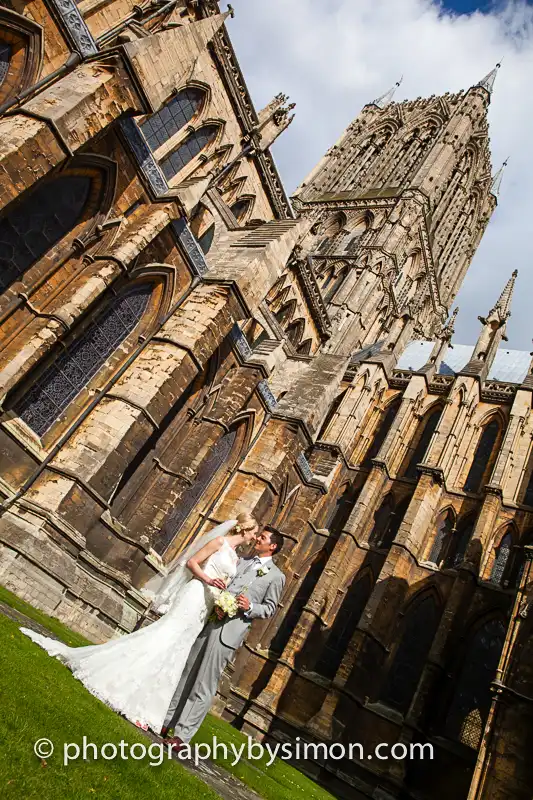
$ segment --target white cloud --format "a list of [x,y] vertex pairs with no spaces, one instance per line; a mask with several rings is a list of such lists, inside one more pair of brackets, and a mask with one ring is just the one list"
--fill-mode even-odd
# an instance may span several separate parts
[[511,319],[508,324],[509,347],[530,350],[533,333],[533,233],[533,159],[531,155],[533,112],[533,7],[525,2],[510,2],[485,14],[453,15],[431,0],[232,0],[237,15],[227,25],[256,107],[260,108],[281,90],[297,103],[296,118],[272,150],[288,191],[292,192],[365,104],[384,92],[403,74],[405,79],[396,96],[398,100],[465,89],[482,78],[498,61],[502,61],[489,112],[493,172],[510,156],[498,205],[457,300],[461,308],[454,340],[467,344],[475,342],[479,331],[478,315],[488,312],[515,266],[519,271]]

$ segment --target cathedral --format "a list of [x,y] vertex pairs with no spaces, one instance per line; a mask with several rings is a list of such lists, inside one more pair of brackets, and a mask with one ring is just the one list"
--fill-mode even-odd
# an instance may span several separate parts
[[223,12],[215,0],[1,0],[0,20],[0,584],[98,643],[149,622],[151,611],[141,588],[199,534],[245,509],[285,540],[277,562],[287,579],[280,607],[273,618],[255,623],[245,645],[223,675],[213,711],[258,740],[358,743],[370,754],[379,743],[406,747],[431,744],[433,759],[312,758],[297,764],[338,798],[386,800],[530,800],[533,782],[533,614],[528,614],[533,552],[533,367],[530,354],[505,349],[516,272],[502,275],[502,290],[491,309],[479,308],[479,338],[473,347],[454,343],[454,301],[496,206],[503,171],[491,168],[487,117],[497,69],[464,91],[395,103],[393,90],[368,103],[288,200],[269,148],[291,123],[293,103],[282,93],[257,112],[229,38],[231,7]]

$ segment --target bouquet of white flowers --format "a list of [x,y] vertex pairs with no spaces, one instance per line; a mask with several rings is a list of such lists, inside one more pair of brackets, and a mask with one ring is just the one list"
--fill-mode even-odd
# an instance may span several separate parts
[[238,607],[235,595],[228,591],[224,589],[216,600],[216,606],[226,613],[226,615],[230,617],[234,617],[238,611]]

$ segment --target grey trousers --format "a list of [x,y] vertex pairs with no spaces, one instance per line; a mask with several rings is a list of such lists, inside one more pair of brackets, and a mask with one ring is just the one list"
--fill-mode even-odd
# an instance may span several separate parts
[[207,625],[197,639],[191,650],[179,683],[171,701],[165,720],[164,726],[175,729],[175,735],[185,742],[189,742],[199,728],[210,708],[217,689],[220,677],[226,665],[235,653],[235,649],[224,645],[220,640],[220,624],[212,623]]

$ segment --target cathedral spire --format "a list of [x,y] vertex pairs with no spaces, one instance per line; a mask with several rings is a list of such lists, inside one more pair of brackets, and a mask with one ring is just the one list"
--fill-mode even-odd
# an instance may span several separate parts
[[403,80],[403,76],[389,90],[379,97],[371,102],[369,105],[374,105],[381,109],[385,108],[385,107],[391,103],[395,94],[396,90],[401,84]]
[[493,317],[497,317],[500,325],[504,323],[510,317],[511,313],[510,309],[516,278],[518,274],[518,270],[515,269],[503,290],[495,306],[491,310],[487,319]]
[[497,63],[495,67],[481,80],[474,86],[483,88],[491,95],[492,93],[496,77],[498,70],[501,66],[501,63]]
[[461,372],[468,375],[478,375],[483,381],[487,378],[501,341],[508,341],[505,332],[506,323],[511,315],[511,302],[518,271],[514,270],[511,277],[507,282],[498,300],[486,317],[478,317],[482,325],[482,329],[473,351],[470,361]]
[[495,174],[492,179],[491,186],[491,194],[498,198],[500,190],[504,171],[509,159],[507,158]]

